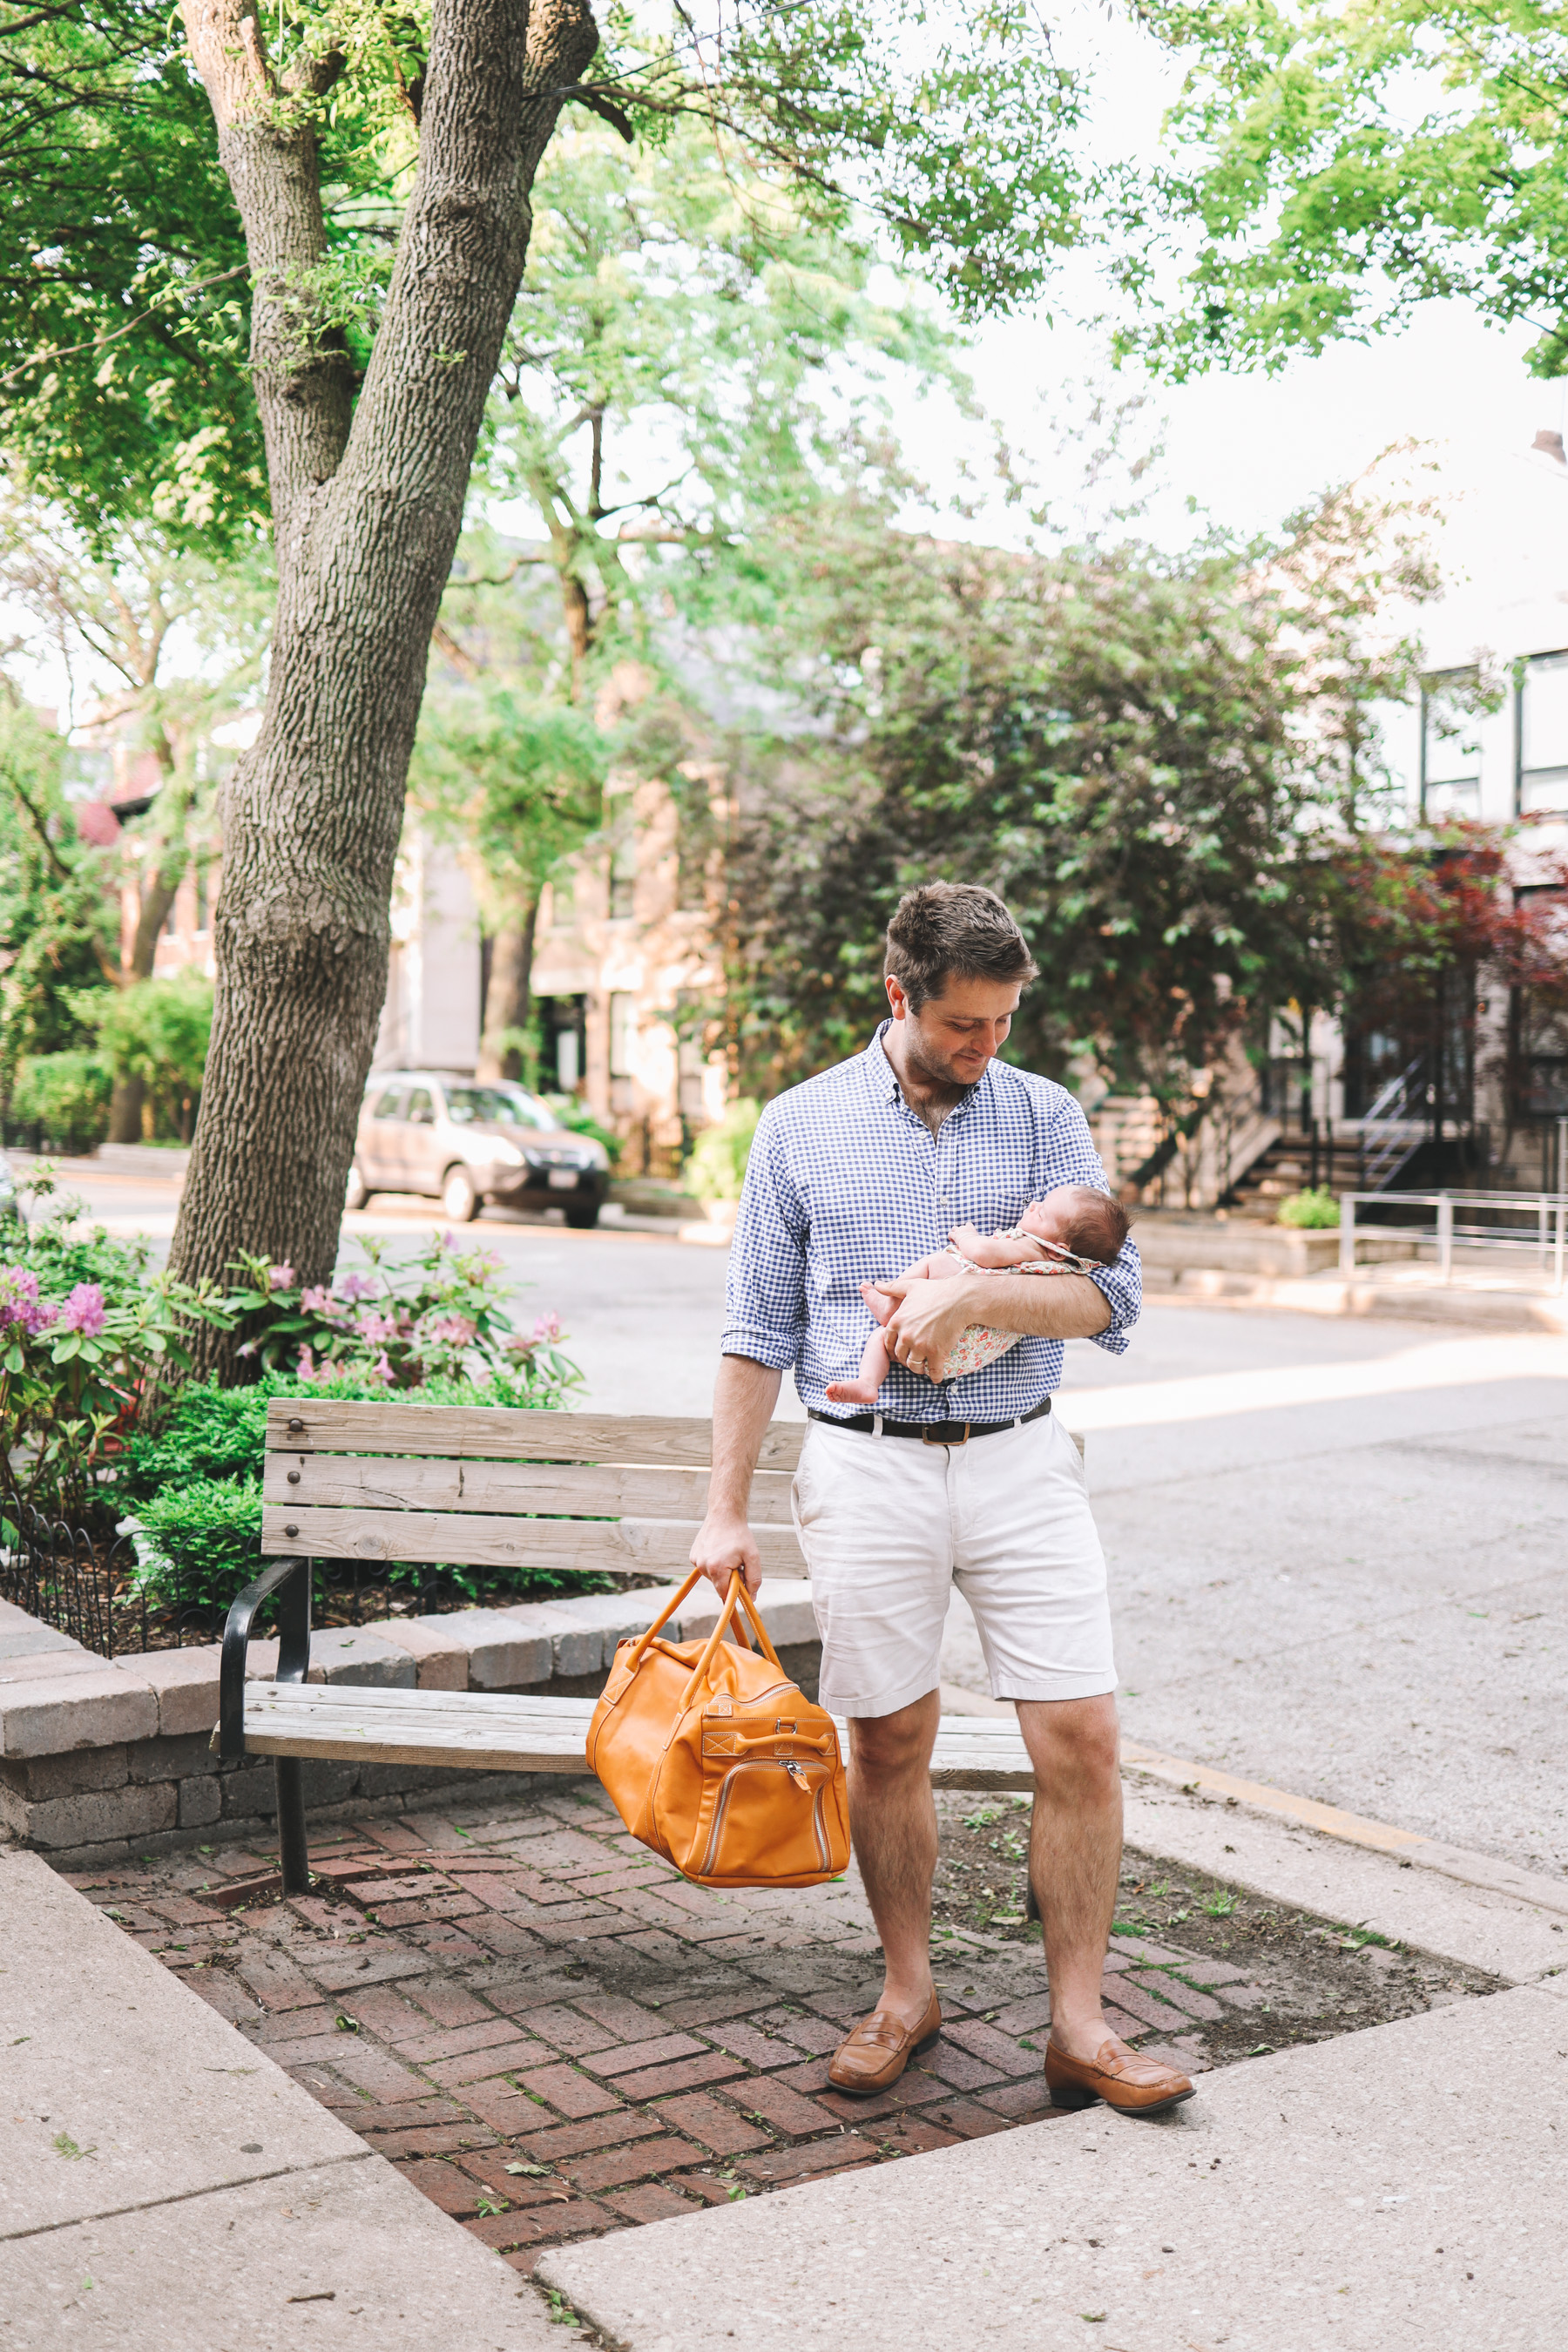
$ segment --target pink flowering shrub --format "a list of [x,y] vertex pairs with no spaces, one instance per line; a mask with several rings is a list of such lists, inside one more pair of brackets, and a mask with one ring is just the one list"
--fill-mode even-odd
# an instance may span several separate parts
[[239,1262],[244,1279],[226,1302],[254,1332],[238,1351],[268,1371],[291,1370],[306,1382],[321,1381],[346,1372],[405,1391],[441,1379],[501,1380],[506,1392],[491,1401],[545,1406],[562,1403],[582,1378],[558,1345],[566,1336],[553,1312],[535,1318],[531,1338],[513,1328],[502,1262],[492,1251],[447,1231],[409,1256],[395,1260],[383,1242],[360,1239],[368,1267],[342,1274],[331,1284],[295,1287],[292,1269],[251,1257]]
[[146,1250],[112,1241],[101,1229],[84,1226],[77,1201],[58,1198],[47,1170],[33,1171],[28,1189],[34,1197],[32,1222],[0,1218],[0,1471],[6,1487],[39,1508],[87,1521],[100,1516],[100,1475],[117,1458],[168,1368],[178,1371],[190,1360],[185,1340],[194,1324],[229,1321],[221,1300],[149,1270]]
[[106,1330],[107,1310],[102,1288],[96,1283],[81,1283],[73,1287],[58,1318],[61,1329],[79,1331],[85,1338],[100,1338]]

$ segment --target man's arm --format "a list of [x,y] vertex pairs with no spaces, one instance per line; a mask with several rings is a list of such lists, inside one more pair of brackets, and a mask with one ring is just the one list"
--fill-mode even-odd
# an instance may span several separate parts
[[715,1386],[712,1425],[712,1459],[707,1515],[690,1550],[691,1564],[707,1575],[721,1596],[726,1595],[734,1569],[741,1568],[748,1589],[754,1597],[762,1578],[760,1554],[748,1523],[749,1492],[763,1438],[773,1414],[782,1381],[782,1370],[741,1356],[728,1355],[722,1358]]
[[1111,1320],[1111,1307],[1098,1286],[1086,1276],[1065,1274],[1047,1281],[1026,1276],[989,1275],[935,1283],[884,1283],[877,1287],[900,1300],[883,1334],[896,1360],[938,1382],[945,1376],[947,1358],[958,1336],[969,1325],[981,1324],[1022,1335],[1056,1338],[1092,1338],[1105,1329]]

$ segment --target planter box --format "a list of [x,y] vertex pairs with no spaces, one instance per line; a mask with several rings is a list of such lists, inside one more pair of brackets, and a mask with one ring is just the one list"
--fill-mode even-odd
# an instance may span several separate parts
[[[1302,1230],[1241,1220],[1172,1212],[1144,1212],[1136,1218],[1132,1233],[1145,1267],[1158,1278],[1200,1269],[1298,1278],[1338,1268],[1340,1243],[1339,1230]],[[1415,1258],[1418,1245],[1415,1236],[1392,1233],[1358,1234],[1358,1255],[1364,1262]]]

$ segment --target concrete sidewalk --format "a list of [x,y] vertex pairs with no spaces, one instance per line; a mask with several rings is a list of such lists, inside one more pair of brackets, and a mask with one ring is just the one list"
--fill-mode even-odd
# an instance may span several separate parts
[[525,2352],[560,2344],[536,2292],[397,2176],[394,2169],[33,1854],[0,1854],[0,2315],[4,2352],[47,2352],[98,2345],[121,2352],[304,2352],[338,2346],[373,2352]]
[[1022,2352],[1540,2352],[1568,2338],[1568,2265],[1561,2223],[1568,2174],[1568,2135],[1556,2126],[1567,2074],[1568,2001],[1553,1990],[1527,1987],[1205,2077],[1201,2097],[1152,2124],[1128,2123],[1101,2110],[551,2255],[540,2273],[614,2342],[634,2352],[779,2352],[853,2346],[857,2352],[916,2352],[982,2345]]
[[[1568,2329],[1568,2264],[1557,2226],[1565,2164],[1558,2119],[1568,2062],[1568,1934],[1555,1883],[1502,1890],[1213,1796],[1149,1780],[1129,1797],[1129,1834],[1140,1847],[1424,1953],[1464,1961],[1506,1987],[1364,2030],[1203,2074],[1198,2099],[1153,2125],[1058,2114],[945,2146],[939,2131],[889,2163],[867,2142],[855,2170],[542,2253],[536,2274],[626,2352],[726,2352],[727,2345],[900,2352],[933,2343],[1110,2347],[1117,2352],[1542,2352]],[[0,1855],[0,2076],[13,2128],[0,2139],[0,2352],[51,2352],[95,2341],[122,2352],[295,2352],[338,2344],[394,2352],[531,2352],[573,2340],[548,2322],[541,2293],[337,2119],[377,2120],[363,2098],[310,2095],[34,1855]],[[641,2135],[721,2110],[667,2064],[605,2088],[573,2075],[595,2111],[630,2095],[665,2101],[631,2125]],[[530,1960],[515,1930],[473,1948],[486,1984],[578,2000],[562,1949]],[[729,2146],[758,2144],[733,2111],[794,2096],[772,2078],[731,2086]],[[475,2146],[550,2120],[516,2089]],[[709,1943],[688,1979],[700,2032],[716,1948]],[[389,1939],[340,1956],[335,1981],[353,1986]],[[638,2222],[675,2201],[610,2190],[612,2204]],[[281,1983],[289,2030],[331,2019],[337,1995],[304,2012]],[[670,1933],[637,1931],[655,1972],[677,1962]],[[441,1950],[474,1925],[477,1904],[442,1910]],[[520,2051],[488,2047],[458,2061],[454,2082]],[[576,1957],[604,1924],[575,1915],[563,1928]],[[366,1979],[354,2008],[395,2005],[396,1986]],[[1039,2092],[1038,2059],[998,2099]],[[573,2147],[600,2145],[594,2116],[569,2135]],[[430,1972],[435,1946],[397,1963]]]
[[545,2256],[536,2274],[626,2352],[709,2352],[713,2346],[897,2352],[981,2343],[1019,2352],[1541,2352],[1568,2339],[1568,2256],[1560,2221],[1568,2179],[1568,2133],[1559,2124],[1568,2077],[1568,1935],[1556,1910],[1249,1811],[1156,1787],[1128,1800],[1128,1837],[1144,1849],[1501,1977],[1510,1990],[1204,2075],[1196,2099],[1152,2124],[1129,2123],[1101,2107],[1016,2131]]

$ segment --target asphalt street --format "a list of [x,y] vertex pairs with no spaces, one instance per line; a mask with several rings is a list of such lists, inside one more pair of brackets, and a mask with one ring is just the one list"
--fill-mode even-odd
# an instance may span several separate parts
[[[1142,1742],[1537,1868],[1568,1869],[1563,1715],[1568,1691],[1568,1340],[1544,1337],[1426,1335],[1421,1325],[1154,1303],[1121,1360],[1083,1342],[1069,1347],[1064,1416],[1086,1433],[1091,1486],[1110,1564],[1127,1734]],[[721,1321],[725,1252],[637,1230],[573,1234],[560,1224],[487,1214],[479,1228],[520,1286],[519,1320],[550,1308],[563,1316],[591,1408],[617,1412],[706,1412]],[[110,1225],[166,1243],[174,1210],[171,1185],[94,1177],[78,1188]],[[432,1226],[431,1204],[380,1200],[345,1223],[345,1265],[362,1231],[417,1237]],[[985,1679],[972,1623],[956,1606],[943,1674],[980,1690]]]

